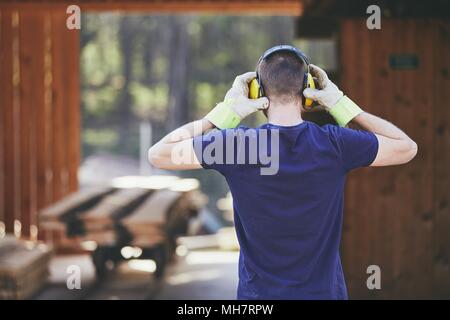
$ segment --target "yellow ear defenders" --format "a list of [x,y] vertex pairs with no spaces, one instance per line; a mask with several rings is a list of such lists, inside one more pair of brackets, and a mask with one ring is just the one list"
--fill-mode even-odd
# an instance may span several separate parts
[[[303,63],[306,68],[306,71],[304,75],[302,92],[306,88],[315,88],[315,84],[312,76],[310,73],[309,63],[307,58],[305,54],[298,49],[292,46],[288,45],[279,45],[269,49],[263,54],[259,60],[258,66],[262,61],[266,59],[273,54],[278,52],[285,51],[294,53]],[[264,89],[261,83],[259,74],[257,69],[256,74],[256,78],[251,81],[249,87],[249,98],[256,99],[265,96]],[[303,106],[306,108],[312,108],[313,100],[305,98],[302,93],[302,96]]]

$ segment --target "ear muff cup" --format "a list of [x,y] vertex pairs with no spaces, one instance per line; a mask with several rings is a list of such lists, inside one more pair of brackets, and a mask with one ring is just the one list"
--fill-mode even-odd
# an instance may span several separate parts
[[255,78],[250,82],[249,91],[249,98],[252,99],[257,99],[261,97],[262,96],[261,87],[259,84],[258,80]]
[[[315,85],[314,80],[309,71],[309,63],[307,58],[305,54],[298,49],[289,45],[279,45],[269,49],[262,55],[258,61],[258,67],[261,62],[276,52],[285,51],[294,53],[304,64],[306,66],[306,70],[303,81],[302,96],[302,100],[304,108],[311,108],[313,104],[313,100],[307,99],[303,96],[303,90],[306,88],[311,88],[315,89]],[[256,78],[251,81],[249,87],[249,98],[256,99],[265,96],[265,92],[260,80],[257,66],[256,74]]]
[[[313,78],[311,74],[309,72],[305,74],[306,76],[304,88],[310,88],[315,89],[315,83]],[[311,108],[312,104],[313,104],[313,100],[306,98],[305,97],[304,103],[304,107],[307,108]]]
[[[249,98],[252,99],[257,99],[263,96],[264,94],[263,95],[262,85],[261,87],[257,78],[255,78],[250,82],[249,91]],[[311,74],[306,72],[304,81],[306,82],[304,86],[304,88],[310,88],[315,89],[315,83]],[[304,104],[305,108],[309,108],[313,105],[313,100],[305,98],[304,100]]]

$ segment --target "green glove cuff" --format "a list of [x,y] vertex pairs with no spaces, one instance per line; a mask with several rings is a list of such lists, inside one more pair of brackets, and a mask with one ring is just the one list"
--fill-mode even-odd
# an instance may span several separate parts
[[340,127],[344,127],[356,116],[363,112],[363,110],[349,98],[347,96],[343,96],[336,104],[336,105],[331,108],[329,112],[336,121]]
[[212,123],[219,129],[234,128],[238,126],[241,120],[239,116],[231,107],[229,102],[224,101],[220,103],[208,113],[205,117],[207,119]]

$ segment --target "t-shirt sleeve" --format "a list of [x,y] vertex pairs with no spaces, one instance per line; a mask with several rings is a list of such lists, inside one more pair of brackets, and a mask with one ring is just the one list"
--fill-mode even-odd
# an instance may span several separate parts
[[226,130],[215,130],[211,131],[206,134],[194,137],[193,142],[193,146],[196,156],[204,169],[213,169],[219,172],[223,175],[227,175],[233,166],[234,159],[228,159],[233,154],[227,155],[227,144],[231,141],[227,140],[227,135],[231,135],[230,129]]
[[341,157],[344,170],[348,171],[356,168],[368,166],[375,160],[378,150],[378,140],[375,134],[371,132],[361,130],[357,130],[335,126],[333,126],[333,135],[338,147]]

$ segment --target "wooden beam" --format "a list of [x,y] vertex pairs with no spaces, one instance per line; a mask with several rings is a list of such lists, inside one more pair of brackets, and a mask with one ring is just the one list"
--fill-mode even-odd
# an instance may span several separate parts
[[64,86],[64,103],[65,139],[64,143],[66,156],[67,184],[65,194],[78,190],[78,178],[77,174],[81,156],[81,127],[80,118],[81,110],[80,103],[79,66],[79,60],[80,48],[79,49],[80,38],[79,40],[80,30],[70,30],[63,26],[59,26],[64,30],[63,49],[64,64],[60,66],[63,70],[62,79]]
[[31,193],[32,177],[31,168],[30,164],[34,161],[35,154],[30,152],[31,142],[31,138],[35,134],[30,130],[33,119],[31,119],[30,114],[34,108],[34,100],[32,96],[32,92],[34,84],[31,77],[32,73],[31,69],[33,60],[34,49],[33,47],[34,27],[32,24],[32,13],[25,13],[19,12],[19,50],[20,72],[20,165],[20,185],[21,189],[20,208],[20,221],[22,225],[21,229],[24,236],[29,236],[32,200]]
[[52,144],[52,167],[53,185],[52,200],[56,201],[66,194],[67,186],[67,178],[65,146],[66,140],[66,129],[64,119],[65,107],[65,94],[64,96],[65,87],[63,71],[64,70],[65,58],[63,54],[64,50],[64,46],[65,14],[54,9],[51,13],[51,36],[52,46],[51,50],[52,58]]
[[120,0],[81,0],[75,2],[63,0],[54,0],[30,1],[25,0],[17,1],[8,1],[0,0],[0,6],[37,10],[49,10],[57,6],[65,7],[76,3],[82,10],[97,11],[109,11],[113,10],[124,11],[133,11],[171,14],[190,13],[194,12],[207,13],[261,15],[285,15],[294,16],[301,15],[302,11],[302,2],[299,0],[281,0],[277,1],[273,0],[249,0],[245,1],[241,0],[188,0],[184,1],[180,0],[151,0],[147,1],[139,0],[132,0],[128,1]]
[[1,128],[3,131],[3,141],[4,161],[2,170],[4,170],[3,181],[4,179],[4,206],[6,231],[11,234],[14,230],[14,221],[18,212],[17,202],[17,197],[20,197],[20,192],[16,192],[18,188],[17,173],[17,167],[19,163],[16,158],[16,151],[18,142],[18,138],[15,133],[16,113],[15,115],[13,93],[14,89],[13,82],[13,45],[14,39],[13,16],[16,11],[9,9],[1,9],[1,31],[0,62],[1,66],[0,79],[0,85],[2,94],[0,96],[0,110],[2,114],[1,121],[2,121]]
[[42,112],[44,101],[44,19],[44,15],[35,12],[28,11],[19,13],[19,26],[20,78],[21,132],[20,138],[21,140],[21,146],[20,150],[21,156],[21,212],[22,234],[27,237],[32,235],[34,239],[36,235],[37,217],[38,179],[38,154],[45,151],[38,149],[38,114]]
[[[4,146],[6,142],[4,138],[5,135],[3,131],[5,126],[4,122],[5,112],[5,108],[3,105],[4,101],[0,95],[0,237],[2,237],[5,230],[6,211],[5,204],[5,195],[4,197],[5,189],[5,150]],[[0,87],[4,88],[4,77],[1,76],[5,73],[4,68],[5,63],[4,58],[4,48],[8,45],[4,41],[3,35],[2,33],[3,27],[2,23],[4,18],[4,12],[0,11]]]
[[[42,85],[42,103],[37,104],[38,110],[36,118],[37,120],[36,136],[37,142],[37,172],[38,186],[37,205],[38,209],[42,209],[51,203],[53,190],[52,185],[52,145],[52,109],[52,70],[51,47],[51,22],[50,13],[42,14],[44,22],[42,39],[39,40],[43,50],[41,64],[36,66],[42,68],[35,73],[43,72]],[[39,51],[35,54],[39,55]]]

